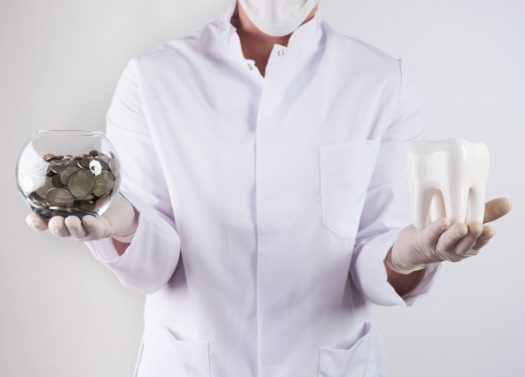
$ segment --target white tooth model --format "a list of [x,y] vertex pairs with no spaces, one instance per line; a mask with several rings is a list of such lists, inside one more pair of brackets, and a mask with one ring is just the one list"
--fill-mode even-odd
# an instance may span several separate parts
[[489,153],[486,144],[472,142],[462,139],[448,139],[437,141],[416,141],[409,144],[407,152],[407,162],[410,180],[411,204],[414,224],[417,229],[424,229],[429,223],[446,216],[453,223],[469,223],[475,221],[483,224],[485,204],[485,189],[489,165]]

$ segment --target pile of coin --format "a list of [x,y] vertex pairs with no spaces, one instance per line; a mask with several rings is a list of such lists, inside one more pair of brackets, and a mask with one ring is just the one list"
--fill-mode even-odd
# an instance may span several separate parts
[[44,185],[33,191],[27,196],[27,200],[35,212],[45,217],[74,215],[81,216],[88,214],[98,215],[97,209],[101,208],[110,198],[115,185],[116,177],[111,168],[111,158],[95,149],[86,154],[74,156],[70,155],[61,156],[48,153],[43,156],[43,160],[48,164]]

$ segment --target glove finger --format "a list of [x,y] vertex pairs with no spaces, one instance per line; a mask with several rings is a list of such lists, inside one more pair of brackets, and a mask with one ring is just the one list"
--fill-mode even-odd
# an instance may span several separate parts
[[435,249],[437,254],[445,260],[456,262],[465,258],[461,256],[454,253],[456,246],[461,239],[468,234],[468,228],[466,224],[460,223],[456,223],[444,232],[439,238]]
[[[468,225],[468,231],[467,235],[460,240],[457,244],[454,253],[460,255],[466,255],[475,245],[483,232],[483,224],[476,222],[474,222]],[[470,256],[472,255],[467,255]]]
[[67,216],[64,221],[65,224],[70,234],[73,239],[80,240],[84,238],[87,234],[85,230],[79,217],[75,216]]
[[488,225],[485,225],[483,229],[483,233],[482,234],[473,248],[474,250],[478,250],[485,246],[490,240],[491,238],[495,236],[495,229]]
[[447,230],[450,225],[449,220],[445,218],[441,218],[436,220],[426,227],[421,233],[421,237],[423,245],[421,245],[424,249],[431,250],[435,250],[438,240],[443,233]]
[[31,213],[26,216],[25,220],[27,225],[33,229],[37,231],[43,231],[48,229],[48,224],[46,219],[45,219],[41,216],[35,213]]
[[82,222],[86,230],[89,239],[94,240],[105,238],[109,236],[108,232],[106,230],[106,225],[101,219],[91,215],[86,215],[82,217]]
[[54,216],[49,220],[48,227],[51,234],[64,238],[70,236],[69,232],[64,223],[64,217],[60,216]]

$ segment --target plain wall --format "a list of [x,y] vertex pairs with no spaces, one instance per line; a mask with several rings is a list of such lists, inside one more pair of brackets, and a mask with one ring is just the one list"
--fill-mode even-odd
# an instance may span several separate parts
[[[166,41],[193,32],[221,14],[228,1],[154,0],[145,1],[105,0],[80,1],[76,0],[0,0],[0,114],[2,162],[0,166],[2,209],[0,230],[3,242],[0,251],[0,377],[54,377],[131,376],[142,330],[143,296],[123,288],[111,274],[94,259],[83,244],[31,231],[23,220],[28,211],[16,190],[14,170],[17,156],[24,142],[38,129],[104,129],[104,117],[120,73],[129,57],[150,50]],[[446,263],[432,292],[413,307],[377,307],[374,314],[385,340],[392,377],[465,377],[522,376],[525,369],[525,272],[523,194],[524,181],[525,117],[525,2],[521,0],[369,0],[363,1],[321,0],[321,17],[341,32],[360,38],[394,56],[406,59],[418,76],[426,99],[427,139],[462,137],[487,143],[492,154],[487,197],[507,196],[515,203],[511,215],[494,223],[497,235],[478,256],[456,264]]]

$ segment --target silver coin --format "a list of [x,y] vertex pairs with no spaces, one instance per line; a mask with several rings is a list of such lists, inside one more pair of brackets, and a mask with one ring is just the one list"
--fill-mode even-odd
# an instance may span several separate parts
[[60,179],[63,184],[66,185],[68,184],[68,181],[71,175],[75,173],[81,169],[76,166],[77,165],[70,165],[60,173]]
[[56,175],[50,178],[52,178],[52,185],[55,187],[61,188],[65,186],[64,185],[61,180],[59,175]]
[[102,169],[102,167],[101,163],[97,160],[93,159],[95,160],[90,161],[89,166],[90,170],[93,174],[93,175],[97,176],[101,173]]
[[91,158],[89,157],[83,157],[82,159],[78,161],[78,166],[83,169],[89,169],[89,164],[91,160]]
[[97,161],[101,166],[102,169],[104,170],[108,170],[110,169],[109,165],[104,159],[100,157],[97,157],[93,159],[93,161]]
[[71,206],[74,202],[74,198],[72,194],[66,189],[62,188],[53,188],[46,192],[46,199],[50,206],[67,207]]
[[27,198],[32,207],[34,207],[38,209],[43,209],[47,208],[48,204],[47,204],[46,200],[41,197],[35,192],[32,192]]
[[93,190],[93,195],[100,196],[105,195],[110,193],[113,188],[114,182],[114,178],[112,173],[106,170],[102,170],[100,174],[95,177],[95,186]]
[[[37,189],[35,192],[42,200],[45,200],[46,196],[48,191],[53,188],[51,181],[51,177],[46,177],[46,184]],[[47,180],[49,178],[50,178],[50,181],[48,183]]]
[[95,186],[95,180],[93,174],[88,170],[79,170],[70,176],[67,183],[69,190],[74,197],[78,199],[83,199],[92,193]]

